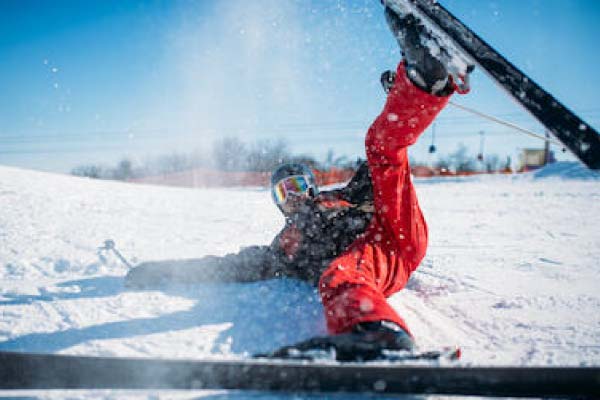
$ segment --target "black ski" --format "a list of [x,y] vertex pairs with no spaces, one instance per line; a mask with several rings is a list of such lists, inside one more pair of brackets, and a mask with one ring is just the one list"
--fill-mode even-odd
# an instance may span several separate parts
[[553,396],[594,396],[600,393],[600,367],[471,367],[439,366],[428,364],[411,365],[387,363],[324,363],[293,361],[250,360],[176,360],[133,358],[117,358],[0,352],[0,389],[236,389],[287,392],[337,392],[401,394],[406,393],[419,394],[426,393],[492,396],[523,396],[530,397]]
[[592,169],[600,169],[600,136],[596,130],[572,112],[520,70],[511,63],[435,0],[383,0],[393,10],[403,6],[411,7],[416,15],[441,36],[447,36],[459,50],[465,54],[486,73],[515,100],[540,122],[577,157],[587,166]]

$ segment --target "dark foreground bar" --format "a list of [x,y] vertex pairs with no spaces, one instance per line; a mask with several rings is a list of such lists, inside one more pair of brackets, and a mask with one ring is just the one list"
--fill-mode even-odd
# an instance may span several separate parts
[[498,396],[540,397],[545,396],[563,397],[567,396],[594,397],[600,395],[600,367],[501,367],[417,366],[370,363],[364,364],[310,363],[283,361],[249,360],[174,360],[134,358],[117,358],[0,352],[0,389],[242,389],[291,392],[360,392],[398,394],[404,393],[421,394],[425,393]]

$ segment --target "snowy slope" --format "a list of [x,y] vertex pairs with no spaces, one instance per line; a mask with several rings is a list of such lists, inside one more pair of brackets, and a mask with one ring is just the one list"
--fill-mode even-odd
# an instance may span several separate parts
[[550,164],[543,168],[532,172],[524,176],[530,176],[536,179],[542,179],[555,178],[565,180],[587,180],[594,181],[592,180],[600,181],[600,172],[595,170],[591,170],[587,168],[579,162],[559,162]]
[[[113,254],[97,251],[106,238],[115,240],[118,249],[132,262],[195,257],[237,251],[240,246],[269,243],[283,222],[266,191],[243,189],[200,190],[138,185],[94,180],[0,167],[0,350],[10,350],[98,355],[180,357],[239,357],[326,332],[317,294],[306,284],[290,280],[228,285],[205,285],[161,291],[129,291],[121,285],[127,269]],[[600,200],[600,179],[573,179],[555,171],[546,176],[540,171],[525,177],[498,176],[453,180],[417,180],[417,191],[430,228],[430,247],[426,258],[405,289],[390,300],[406,319],[422,348],[459,343],[464,349],[464,364],[557,365],[600,364]]]

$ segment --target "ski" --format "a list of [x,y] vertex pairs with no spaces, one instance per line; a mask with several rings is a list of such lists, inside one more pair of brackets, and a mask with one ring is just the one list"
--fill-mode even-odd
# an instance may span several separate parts
[[421,19],[435,37],[446,44],[451,52],[456,49],[485,72],[520,105],[542,124],[581,161],[591,169],[600,169],[600,136],[596,130],[584,121],[510,62],[435,0],[383,0],[383,3],[396,12],[408,8]]
[[287,393],[310,392],[324,393],[331,392],[406,394],[460,394],[464,395],[533,397],[550,396],[593,396],[600,393],[600,367],[501,367],[445,366],[425,364],[408,365],[385,362],[359,363],[323,363],[302,361],[241,359],[231,360],[175,360],[144,358],[122,358],[5,352],[0,352],[0,389],[220,389],[274,391]]

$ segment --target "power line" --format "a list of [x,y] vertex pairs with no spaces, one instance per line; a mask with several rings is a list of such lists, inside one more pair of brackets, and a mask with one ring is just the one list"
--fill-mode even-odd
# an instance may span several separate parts
[[69,149],[41,149],[19,150],[0,150],[0,155],[34,154],[55,154],[78,153],[100,153],[109,151],[120,150],[124,150],[122,146],[100,146],[98,147],[89,148]]
[[[53,142],[58,143],[113,139],[125,139],[134,141],[143,140],[155,140],[163,137],[184,136],[200,136],[207,135],[214,136],[214,130],[206,131],[190,130],[186,132],[178,128],[179,134],[175,132],[173,128],[157,128],[155,129],[112,131],[93,131],[77,133],[24,134],[18,135],[0,136],[0,144],[15,145],[42,142]],[[320,136],[324,131],[335,135],[335,132],[342,132],[337,137],[355,136],[366,131],[370,123],[366,121],[327,121],[303,123],[287,123],[250,130],[243,127],[224,127],[219,131],[226,132],[218,135],[223,137],[244,134],[256,136],[269,136],[277,135],[293,138],[301,135],[305,138],[310,132]],[[530,135],[539,139],[546,140],[544,137],[530,130],[498,118],[501,116],[519,120],[531,118],[527,114],[514,112],[495,114],[499,117],[493,117],[465,106],[450,102],[451,105],[484,118],[491,122],[500,124]],[[439,139],[460,136],[469,136],[471,132],[457,132],[449,133],[448,129],[457,130],[464,126],[473,126],[473,117],[443,116],[436,119],[436,123],[442,126],[446,132]],[[504,131],[495,132],[486,130],[486,134],[508,134]],[[587,112],[600,113],[600,108],[589,108]],[[563,146],[554,140],[555,144]],[[10,151],[0,151],[5,154]],[[443,127],[450,124],[452,127]],[[347,133],[352,130],[357,132]],[[476,129],[480,130],[480,124]]]
[[558,141],[551,139],[527,129],[526,129],[515,124],[495,117],[481,112],[471,108],[464,106],[454,102],[450,101],[449,103],[453,106],[463,110],[479,116],[483,118],[497,123],[511,128],[528,135],[554,144],[560,146],[564,145]]

